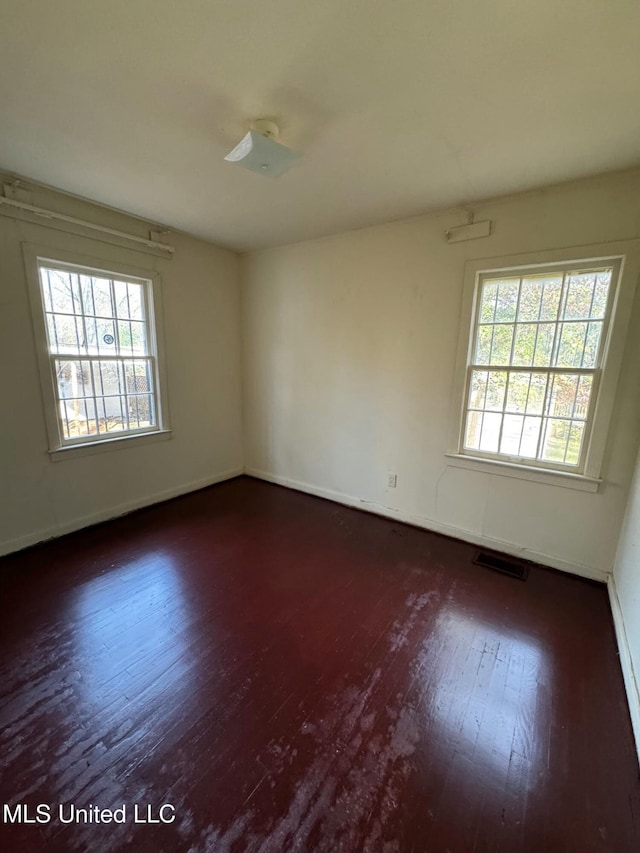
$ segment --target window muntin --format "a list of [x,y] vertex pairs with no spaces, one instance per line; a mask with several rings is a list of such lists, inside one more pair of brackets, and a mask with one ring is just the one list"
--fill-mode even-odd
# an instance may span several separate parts
[[615,281],[615,264],[595,262],[593,266],[580,262],[537,271],[513,269],[507,272],[479,274],[470,359],[468,366],[462,444],[463,454],[514,461],[520,464],[578,472],[583,470],[601,371],[603,352]]
[[37,263],[47,339],[47,348],[55,395],[60,446],[69,446],[158,430],[156,363],[151,305],[151,281],[63,264],[40,259]]

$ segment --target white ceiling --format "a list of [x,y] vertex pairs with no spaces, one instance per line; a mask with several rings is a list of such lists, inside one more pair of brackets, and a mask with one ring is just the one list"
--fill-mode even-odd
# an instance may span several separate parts
[[[299,240],[586,175],[636,165],[640,160],[640,2],[634,0],[270,0],[0,0],[0,167],[240,250]],[[281,141],[304,154],[299,164],[275,181],[226,163],[222,157],[245,133],[252,118],[275,117],[281,124]]]

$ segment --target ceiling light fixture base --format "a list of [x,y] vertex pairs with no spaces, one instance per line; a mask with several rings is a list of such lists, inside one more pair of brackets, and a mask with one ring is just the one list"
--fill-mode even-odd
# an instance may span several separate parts
[[273,178],[278,177],[290,168],[299,157],[296,152],[276,141],[279,131],[278,125],[270,119],[258,119],[251,124],[252,128],[236,146],[226,155],[225,160],[239,165],[248,170]]
[[255,120],[252,124],[252,129],[263,136],[275,140],[277,140],[279,136],[279,127],[276,122],[270,119],[263,118]]

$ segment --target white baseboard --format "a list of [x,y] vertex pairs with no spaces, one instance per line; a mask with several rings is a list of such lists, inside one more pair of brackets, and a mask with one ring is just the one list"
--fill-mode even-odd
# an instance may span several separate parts
[[32,545],[76,531],[85,527],[124,515],[131,511],[165,501],[232,478],[244,474],[244,469],[240,467],[156,493],[130,501],[125,502],[101,511],[78,518],[64,524],[54,526],[20,537],[0,543],[0,556],[21,550]]
[[595,568],[574,563],[504,541],[471,532],[424,517],[410,514],[381,504],[322,487],[315,486],[279,475],[245,466],[245,473],[250,476],[373,513],[400,521],[476,545],[492,549],[588,579],[606,583],[609,577],[609,572]]
[[611,609],[623,676],[639,761],[640,763],[640,692],[629,644],[623,614],[617,593],[614,576],[610,575],[608,582],[608,587]]

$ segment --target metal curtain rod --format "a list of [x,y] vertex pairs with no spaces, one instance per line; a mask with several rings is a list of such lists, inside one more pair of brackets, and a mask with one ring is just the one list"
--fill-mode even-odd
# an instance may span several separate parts
[[0,195],[0,204],[8,205],[31,213],[44,218],[60,220],[69,223],[98,231],[131,241],[139,243],[151,248],[160,249],[172,254],[176,251],[173,246],[167,245],[157,241],[136,236],[100,225],[41,208],[12,199],[8,199]]

